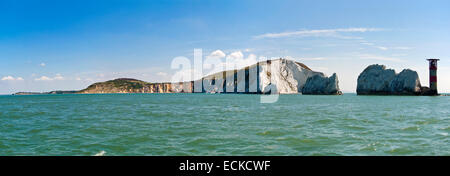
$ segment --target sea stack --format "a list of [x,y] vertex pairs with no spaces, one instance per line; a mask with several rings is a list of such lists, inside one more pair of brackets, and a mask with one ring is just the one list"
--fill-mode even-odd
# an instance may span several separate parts
[[404,70],[398,74],[392,69],[386,69],[386,66],[382,65],[374,64],[369,66],[359,75],[357,83],[357,94],[360,95],[422,95],[424,88],[421,87],[420,81],[417,72],[409,69]]
[[302,91],[303,94],[307,94],[326,95],[341,95],[342,93],[339,88],[339,82],[336,73],[333,74],[333,75],[329,77],[325,77],[325,76],[321,74],[315,75],[311,77],[308,78]]

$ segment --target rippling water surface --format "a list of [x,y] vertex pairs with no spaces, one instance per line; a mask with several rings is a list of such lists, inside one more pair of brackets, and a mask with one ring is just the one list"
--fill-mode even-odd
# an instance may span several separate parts
[[48,95],[26,96],[0,96],[0,155],[95,155],[102,151],[107,155],[450,155],[450,97],[380,96],[358,96],[351,94],[336,96],[282,95],[277,103],[269,104],[260,104],[260,95],[212,94],[119,94],[117,95]]

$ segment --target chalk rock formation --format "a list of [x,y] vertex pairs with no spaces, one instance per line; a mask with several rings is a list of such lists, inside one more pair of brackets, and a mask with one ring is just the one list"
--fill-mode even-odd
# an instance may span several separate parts
[[[304,64],[290,60],[282,59],[278,59],[274,60],[271,60],[259,62],[256,64],[237,70],[226,71],[207,76],[203,78],[203,82],[204,92],[247,93],[266,93],[287,94],[302,93],[303,88],[308,79],[309,78],[317,75],[320,76],[325,77],[323,73],[314,71],[309,68]],[[325,90],[318,90],[320,87],[316,88],[316,92],[320,94],[331,92],[331,88],[327,89],[329,86],[333,87],[333,84],[328,84],[328,82],[322,82],[328,85],[322,86]],[[337,85],[337,77],[334,77],[335,81],[335,86],[336,92],[340,91]],[[310,94],[317,94],[314,92],[310,92]]]
[[391,69],[386,69],[386,66],[382,65],[375,64],[369,66],[359,75],[357,83],[357,94],[360,95],[417,95],[421,94],[421,86],[419,78],[417,72],[407,69],[398,74],[395,73],[395,70]]
[[420,94],[421,90],[421,86],[419,78],[417,72],[409,69],[405,69],[396,76],[391,82],[389,88],[390,86],[390,91],[394,94],[402,94],[406,95],[408,94],[415,95]]
[[328,95],[341,95],[342,93],[339,88],[338,83],[338,79],[336,74],[335,72],[332,76],[328,77],[328,78],[323,75],[318,74],[308,78],[302,91],[303,94],[307,94]]
[[78,91],[72,91],[69,93],[93,94],[116,93],[228,93],[281,94],[290,94],[301,93],[308,79],[315,76],[315,78],[310,80],[311,88],[305,89],[308,90],[307,94],[339,94],[338,80],[335,74],[327,79],[323,73],[314,71],[309,68],[304,64],[290,60],[282,59],[271,60],[262,61],[244,68],[219,72],[204,77],[200,79],[186,82],[170,83],[150,83],[139,80],[127,78],[122,78],[103,82],[95,83],[85,89]]

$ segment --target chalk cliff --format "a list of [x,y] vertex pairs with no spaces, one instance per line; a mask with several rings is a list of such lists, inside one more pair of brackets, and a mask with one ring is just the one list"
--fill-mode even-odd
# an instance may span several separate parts
[[[309,68],[304,64],[290,60],[282,59],[276,59],[259,62],[250,66],[236,70],[229,70],[209,75],[197,80],[187,82],[173,83],[150,83],[134,79],[126,78],[122,78],[103,82],[95,83],[80,91],[71,91],[71,93],[90,94],[123,93],[238,93],[261,94],[290,94],[301,93],[308,79],[310,84],[307,90],[306,94],[340,94],[337,77],[336,74],[327,79],[323,73],[314,71]],[[314,80],[308,78],[314,77]]]
[[[239,70],[226,71],[207,76],[203,78],[203,92],[228,93],[259,93],[266,94],[270,93],[283,94],[290,94],[301,93],[309,77],[317,76],[325,77],[323,73],[314,71],[309,68],[304,64],[290,60],[284,59],[273,60],[263,61]],[[337,76],[335,76],[331,82],[323,81],[325,82],[314,82],[317,84],[327,84],[325,85],[316,87],[314,92],[307,92],[310,94],[339,94],[335,92],[340,92],[338,85]],[[193,85],[201,85],[202,80],[197,80]],[[336,90],[332,91],[330,87],[332,87]],[[231,81],[234,77],[236,81]]]
[[424,92],[422,90],[426,88],[421,87],[420,81],[417,72],[409,69],[404,70],[398,74],[392,69],[386,69],[386,66],[382,65],[374,64],[369,66],[359,75],[357,83],[357,94],[360,95],[420,95]]
[[325,77],[324,75],[318,74],[308,78],[302,91],[303,94],[308,94],[329,95],[341,95],[342,93],[339,88],[339,82],[336,73],[333,74],[333,75],[329,77]]
[[395,94],[407,94],[416,95],[421,93],[421,85],[417,72],[409,69],[405,69],[397,75],[396,76],[391,82],[389,88],[390,86],[390,91],[394,93]]

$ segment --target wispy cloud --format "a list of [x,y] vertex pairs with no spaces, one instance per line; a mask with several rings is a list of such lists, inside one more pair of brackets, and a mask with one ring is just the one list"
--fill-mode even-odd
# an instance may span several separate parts
[[381,46],[377,46],[375,47],[381,50],[388,50],[388,48],[386,47]]
[[347,39],[348,38],[354,38],[352,37],[351,37],[339,35],[341,33],[360,33],[377,31],[381,31],[383,29],[373,28],[341,28],[337,29],[330,29],[310,30],[302,30],[289,32],[273,33],[268,33],[256,36],[253,37],[257,39],[268,38],[274,38],[291,37],[295,37],[293,36],[300,37],[335,37]]
[[391,49],[402,50],[410,50],[414,48],[409,47],[394,47]]
[[43,76],[42,76],[33,80],[37,81],[51,81],[55,80],[58,81],[65,80],[65,78],[60,74],[56,74],[56,76],[52,78],[51,77]]
[[373,46],[375,44],[368,42],[361,42],[360,44],[364,45]]
[[413,48],[409,47],[390,47],[378,46],[374,46],[377,48],[381,50],[410,50]]
[[412,47],[398,46],[400,47],[383,46],[377,45],[374,43],[363,40],[359,43],[362,45],[365,45],[373,47],[384,51],[389,50],[409,50],[413,49]]
[[368,54],[361,54],[356,57],[358,57],[362,59],[373,60],[387,61],[396,62],[404,62],[404,60],[402,59],[397,58],[393,57],[380,56],[376,55]]
[[298,57],[286,56],[285,58],[290,60],[303,61],[319,61],[326,60],[329,58],[321,57]]

